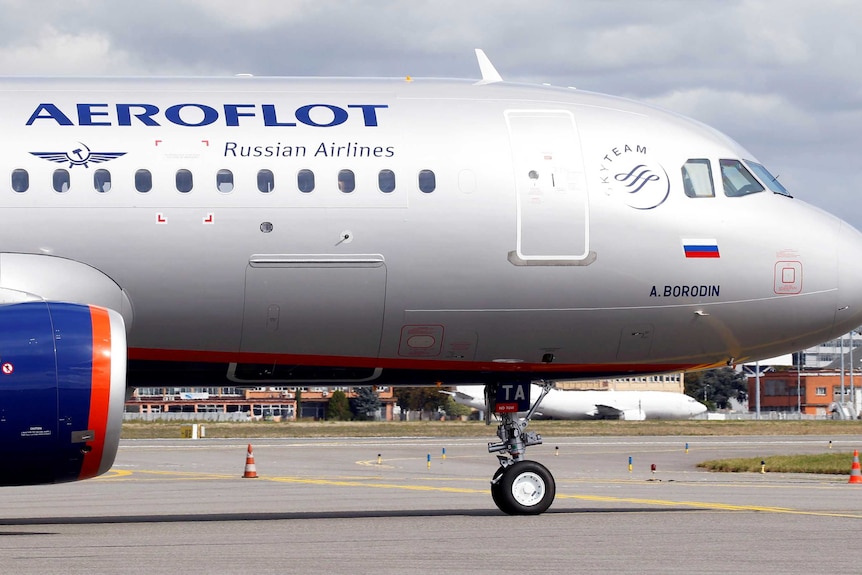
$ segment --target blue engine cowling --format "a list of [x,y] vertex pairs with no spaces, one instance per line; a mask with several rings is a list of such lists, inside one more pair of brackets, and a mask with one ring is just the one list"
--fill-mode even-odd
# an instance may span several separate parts
[[0,305],[0,467],[0,485],[27,485],[73,481],[93,477],[107,471],[113,464],[119,441],[125,395],[126,355],[126,337],[122,316],[116,312],[95,306],[40,301]]

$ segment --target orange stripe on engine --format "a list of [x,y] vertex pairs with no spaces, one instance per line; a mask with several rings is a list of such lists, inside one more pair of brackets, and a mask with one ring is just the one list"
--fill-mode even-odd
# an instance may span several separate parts
[[80,479],[90,478],[97,475],[102,460],[109,408],[111,381],[111,338],[110,319],[108,313],[105,309],[91,307],[92,337],[92,346],[93,350],[91,390],[88,429],[94,431],[94,439],[86,444],[92,449],[85,455],[80,474]]

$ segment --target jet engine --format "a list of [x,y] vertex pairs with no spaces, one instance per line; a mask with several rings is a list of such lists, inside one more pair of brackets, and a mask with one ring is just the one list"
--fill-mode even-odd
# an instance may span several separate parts
[[125,393],[126,357],[126,333],[123,318],[118,312],[97,306],[43,301],[0,304],[0,462],[0,485],[27,485],[73,481],[94,477],[107,471],[113,463],[119,442]]

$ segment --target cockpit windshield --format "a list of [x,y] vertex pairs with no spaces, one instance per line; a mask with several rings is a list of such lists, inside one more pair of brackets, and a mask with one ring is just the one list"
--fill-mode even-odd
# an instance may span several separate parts
[[721,159],[720,164],[721,174],[725,195],[729,197],[736,197],[743,196],[764,191],[765,189],[742,163],[741,161],[733,159]]
[[[792,197],[785,187],[762,165],[751,160],[727,159],[720,159],[719,163],[722,187],[726,197],[739,197],[762,192],[768,189],[777,194]],[[713,161],[706,158],[690,158],[683,165],[681,170],[683,189],[686,196],[693,198],[708,198],[715,197],[717,182],[713,182]]]
[[765,183],[769,189],[775,193],[787,196],[791,195],[784,186],[778,181],[777,177],[773,176],[763,165],[749,160],[744,160],[745,163],[763,183]]

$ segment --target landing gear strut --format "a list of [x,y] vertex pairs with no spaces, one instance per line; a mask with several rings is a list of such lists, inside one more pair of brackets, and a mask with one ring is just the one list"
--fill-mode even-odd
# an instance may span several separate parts
[[[544,466],[537,462],[524,459],[527,446],[542,444],[542,439],[538,433],[525,431],[530,419],[539,405],[553,385],[553,382],[542,382],[543,391],[522,420],[518,418],[516,413],[508,412],[501,413],[497,431],[500,442],[487,444],[489,452],[497,454],[500,466],[491,480],[491,495],[498,508],[505,513],[511,515],[538,515],[548,509],[555,497],[555,483],[552,475]],[[485,387],[486,403],[486,423],[490,424],[491,418],[490,414],[496,410],[496,396],[498,384],[490,384]]]

